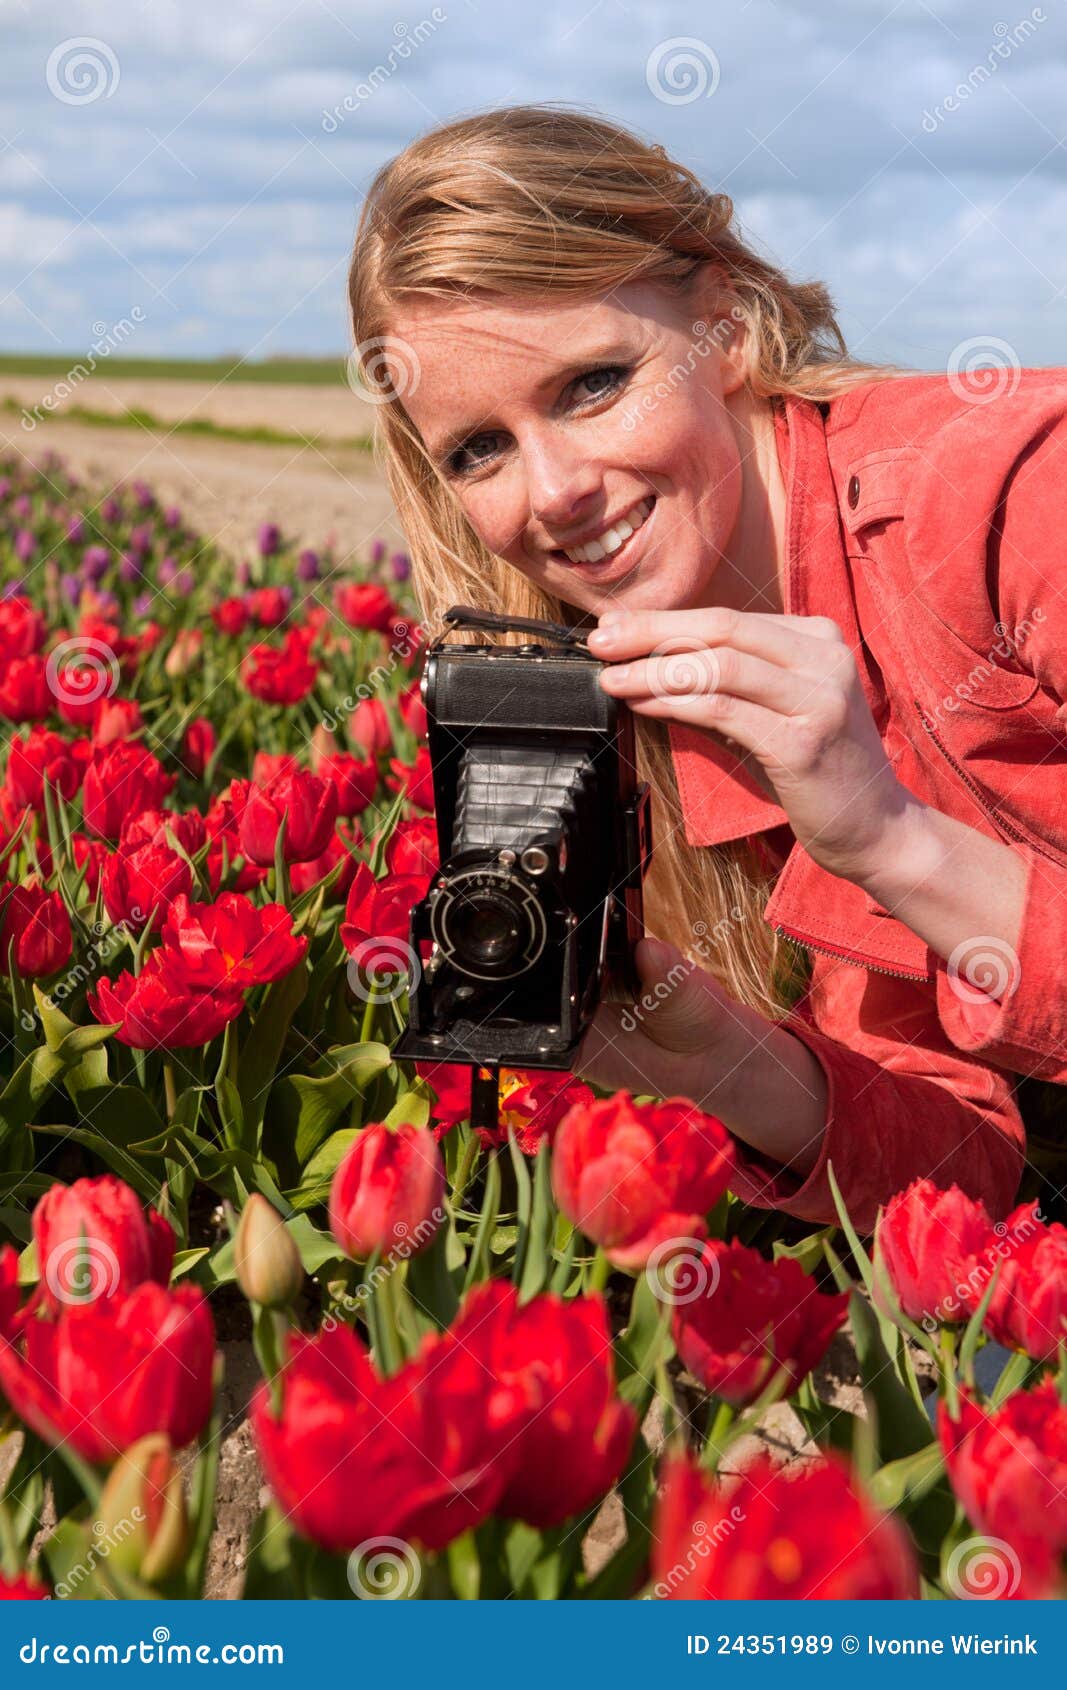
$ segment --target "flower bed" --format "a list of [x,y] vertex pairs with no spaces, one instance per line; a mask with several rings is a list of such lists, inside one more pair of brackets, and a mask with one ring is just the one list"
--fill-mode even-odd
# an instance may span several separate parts
[[[0,1499],[0,1595],[200,1596],[214,1534],[224,1394],[217,1315],[239,1300],[260,1372],[248,1414],[270,1499],[250,1532],[245,1596],[855,1597],[1059,1595],[1067,1531],[1067,1371],[1062,1360],[1067,1232],[1026,1205],[995,1225],[978,1204],[922,1180],[890,1203],[868,1248],[847,1223],[763,1251],[752,1246],[752,1214],[730,1196],[730,1136],[689,1100],[606,1096],[567,1075],[503,1074],[499,1133],[471,1129],[469,1070],[393,1060],[404,1007],[409,913],[435,867],[432,795],[418,682],[421,640],[401,554],[352,563],[293,549],[269,526],[249,564],[236,568],[138,483],[97,500],[50,460],[39,470],[0,462],[0,710],[4,723],[0,866],[0,1406],[22,1441]],[[786,1399],[810,1441],[796,1472],[765,1455],[734,1468],[746,1430]],[[846,1326],[854,1343],[865,1409],[830,1406],[814,1389],[812,1373]],[[606,1557],[582,1554],[595,1516],[613,1493],[623,1521]],[[992,1337],[1010,1357],[988,1394],[977,1386],[976,1355]],[[927,1414],[912,1356],[937,1371],[937,1415]]]

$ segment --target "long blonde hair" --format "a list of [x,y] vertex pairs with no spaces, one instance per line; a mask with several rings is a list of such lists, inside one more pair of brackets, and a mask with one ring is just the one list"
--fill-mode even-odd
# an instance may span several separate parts
[[[404,374],[380,355],[392,319],[406,300],[471,293],[500,297],[594,297],[628,281],[656,281],[681,290],[702,264],[709,264],[745,328],[748,386],[757,397],[791,394],[821,401],[858,382],[904,375],[905,369],[850,359],[826,287],[819,281],[795,282],[745,244],[734,225],[730,196],[711,191],[661,147],[566,102],[498,108],[448,122],[419,137],[377,173],[362,209],[349,274],[351,319],[359,370],[376,403],[375,457],[389,485],[410,554],[414,588],[429,632],[437,633],[443,611],[453,603],[573,623],[581,613],[537,588],[479,541],[403,407]],[[773,1018],[783,1014],[802,988],[806,959],[761,918],[770,886],[769,871],[749,839],[704,848],[687,845],[665,723],[637,717],[639,769],[652,785],[654,858],[646,889],[646,926],[707,968],[733,997]],[[714,947],[695,940],[712,931]]]

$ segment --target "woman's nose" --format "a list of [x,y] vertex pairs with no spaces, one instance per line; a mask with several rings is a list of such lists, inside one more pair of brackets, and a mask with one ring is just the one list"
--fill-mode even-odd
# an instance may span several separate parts
[[600,489],[602,480],[600,468],[572,440],[568,441],[562,431],[554,431],[527,443],[524,453],[531,515],[547,527],[571,528],[580,520],[587,506],[594,501]]

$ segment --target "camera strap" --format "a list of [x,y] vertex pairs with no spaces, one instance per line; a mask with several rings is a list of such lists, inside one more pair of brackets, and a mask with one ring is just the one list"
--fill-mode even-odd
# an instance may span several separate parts
[[554,622],[480,610],[470,606],[454,605],[444,614],[445,630],[430,646],[430,650],[437,649],[449,634],[459,628],[468,628],[489,631],[528,633],[573,648],[585,648],[585,631]]

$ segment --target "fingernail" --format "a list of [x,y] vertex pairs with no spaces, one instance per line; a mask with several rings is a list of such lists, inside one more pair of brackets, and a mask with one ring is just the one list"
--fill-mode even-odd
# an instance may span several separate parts
[[587,643],[591,646],[598,649],[606,649],[616,643],[617,637],[617,629],[613,626],[606,626],[600,625],[587,636]]
[[631,666],[627,664],[612,665],[605,673],[620,683],[625,683],[629,678],[631,671]]

